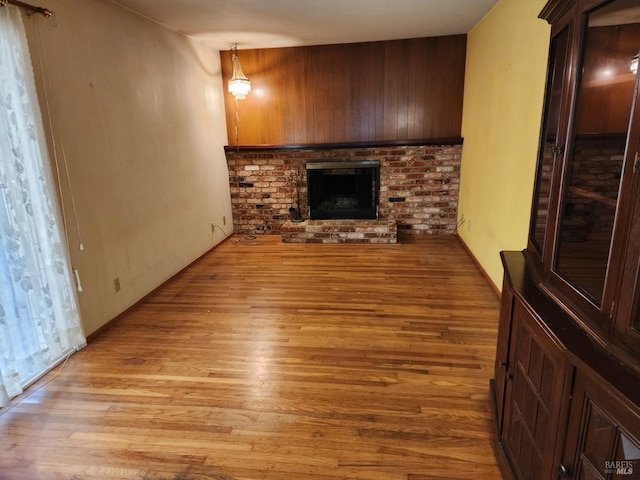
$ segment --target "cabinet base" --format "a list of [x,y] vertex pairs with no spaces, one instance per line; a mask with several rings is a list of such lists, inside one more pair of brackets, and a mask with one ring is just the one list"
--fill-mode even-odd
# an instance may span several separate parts
[[496,392],[495,379],[490,379],[489,385],[490,395],[490,409],[492,418],[492,422],[493,429],[491,437],[491,445],[503,479],[506,480],[515,480],[515,477],[509,463],[503,448],[502,444],[499,440],[500,436],[497,407]]

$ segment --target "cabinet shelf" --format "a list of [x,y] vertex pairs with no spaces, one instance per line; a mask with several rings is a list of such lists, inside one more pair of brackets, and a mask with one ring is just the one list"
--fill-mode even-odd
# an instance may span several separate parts
[[574,195],[581,198],[593,200],[598,202],[604,205],[614,208],[616,207],[617,200],[598,193],[586,189],[575,186],[571,186],[569,189],[569,192]]

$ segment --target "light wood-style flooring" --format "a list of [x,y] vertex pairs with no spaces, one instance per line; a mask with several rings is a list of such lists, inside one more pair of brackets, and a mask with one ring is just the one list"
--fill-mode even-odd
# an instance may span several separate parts
[[497,296],[454,236],[414,238],[395,245],[282,244],[277,236],[265,236],[249,241],[234,236],[157,291],[45,378],[0,414],[0,478],[13,480],[88,479],[201,480],[356,480],[501,479],[491,445],[492,430],[489,400],[499,309]]

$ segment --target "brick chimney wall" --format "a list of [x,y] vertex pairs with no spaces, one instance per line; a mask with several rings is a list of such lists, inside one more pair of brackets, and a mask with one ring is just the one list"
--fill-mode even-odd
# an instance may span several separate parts
[[289,209],[298,205],[297,185],[299,184],[300,207],[303,218],[308,219],[306,172],[305,164],[309,161],[331,161],[378,160],[380,164],[380,194],[379,215],[380,219],[396,219],[398,232],[421,234],[454,234],[456,229],[460,171],[461,145],[431,145],[427,146],[297,149],[286,148],[225,150],[229,170],[232,206],[234,221],[234,232],[241,235],[256,234],[280,234],[280,228],[290,217]]

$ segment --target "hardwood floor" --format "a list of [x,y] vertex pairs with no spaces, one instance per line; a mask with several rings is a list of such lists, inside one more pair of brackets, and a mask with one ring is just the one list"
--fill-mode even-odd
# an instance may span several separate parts
[[286,480],[372,480],[501,479],[490,442],[492,434],[487,385],[492,374],[499,306],[495,293],[454,236],[418,238],[395,245],[349,245],[283,244],[274,236],[251,241],[227,241],[143,302],[0,414],[0,479]]

